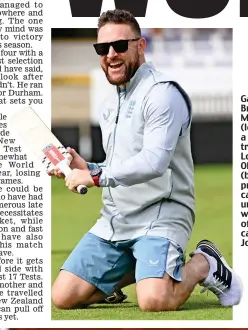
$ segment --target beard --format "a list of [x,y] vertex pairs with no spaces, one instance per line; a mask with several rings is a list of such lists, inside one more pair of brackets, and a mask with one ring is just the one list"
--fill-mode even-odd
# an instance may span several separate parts
[[109,83],[113,85],[117,85],[117,86],[126,84],[134,76],[140,65],[139,62],[139,57],[138,52],[133,59],[128,63],[126,63],[124,62],[122,66],[123,72],[117,77],[112,77],[111,73],[110,75],[109,72],[109,65],[103,66],[102,67],[103,70]]

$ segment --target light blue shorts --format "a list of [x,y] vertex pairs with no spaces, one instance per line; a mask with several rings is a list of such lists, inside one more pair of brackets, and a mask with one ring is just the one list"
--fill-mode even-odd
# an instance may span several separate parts
[[72,273],[95,286],[109,296],[115,291],[115,287],[126,274],[134,270],[136,282],[148,278],[163,278],[166,273],[177,281],[181,281],[181,270],[185,261],[184,254],[179,245],[165,238],[153,236],[143,236],[136,239],[114,242],[107,241],[91,233],[87,233],[80,241],[61,268],[61,269]]

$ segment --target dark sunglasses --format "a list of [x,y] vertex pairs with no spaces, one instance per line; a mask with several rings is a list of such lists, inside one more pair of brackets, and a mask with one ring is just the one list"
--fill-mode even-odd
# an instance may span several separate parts
[[116,53],[123,53],[127,51],[128,49],[128,43],[130,42],[137,41],[141,38],[136,38],[134,39],[120,40],[112,42],[106,43],[97,43],[93,45],[95,49],[97,54],[101,56],[105,56],[108,55],[110,46],[112,46],[114,49]]

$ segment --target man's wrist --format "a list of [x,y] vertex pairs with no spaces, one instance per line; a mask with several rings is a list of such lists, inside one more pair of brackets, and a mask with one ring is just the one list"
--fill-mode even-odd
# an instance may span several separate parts
[[100,187],[100,179],[102,172],[102,168],[98,167],[98,168],[93,169],[90,173],[94,182],[94,185],[98,187]]
[[99,168],[99,165],[96,163],[87,162],[88,169],[91,171],[93,171],[95,169]]

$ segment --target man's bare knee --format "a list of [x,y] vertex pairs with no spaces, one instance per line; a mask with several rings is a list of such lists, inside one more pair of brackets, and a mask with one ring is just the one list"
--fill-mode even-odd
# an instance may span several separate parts
[[138,303],[141,310],[142,311],[158,312],[161,311],[173,311],[177,310],[179,306],[178,304],[179,300],[177,298],[174,293],[173,286],[173,281],[167,274],[163,279],[155,278],[144,279],[137,283],[137,293]]
[[73,274],[66,271],[62,270],[58,276],[52,288],[52,300],[55,306],[60,309],[73,309],[80,304],[83,308],[83,305],[87,303],[88,299],[96,292],[96,287],[85,281]]
[[173,297],[169,297],[168,295],[160,294],[159,296],[149,295],[145,296],[140,300],[138,302],[140,310],[146,312],[154,312],[169,311],[173,311],[177,310],[178,307]]
[[74,307],[74,303],[70,298],[70,297],[66,295],[63,291],[64,290],[60,291],[55,288],[53,288],[52,291],[52,301],[55,306],[59,309],[71,309]]
[[176,311],[178,307],[177,305],[167,301],[160,301],[157,299],[151,300],[150,301],[148,296],[148,300],[147,300],[140,303],[139,304],[140,310],[144,312],[153,312],[172,311]]

